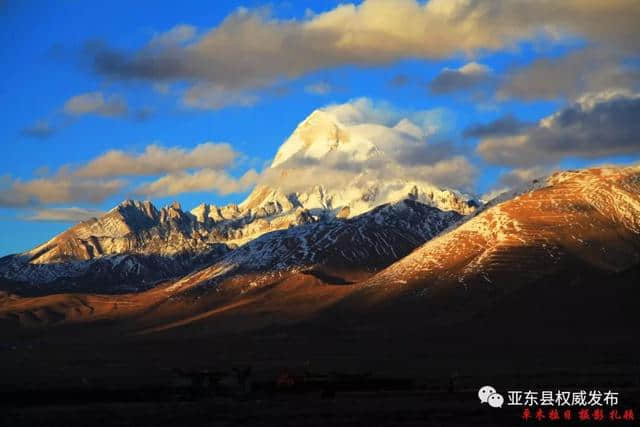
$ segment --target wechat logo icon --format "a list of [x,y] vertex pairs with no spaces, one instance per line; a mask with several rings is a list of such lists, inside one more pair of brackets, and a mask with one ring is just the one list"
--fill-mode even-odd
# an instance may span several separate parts
[[491,386],[487,385],[480,388],[478,392],[478,398],[482,404],[487,404],[493,408],[501,408],[504,403],[504,398],[501,394],[497,393],[496,389]]

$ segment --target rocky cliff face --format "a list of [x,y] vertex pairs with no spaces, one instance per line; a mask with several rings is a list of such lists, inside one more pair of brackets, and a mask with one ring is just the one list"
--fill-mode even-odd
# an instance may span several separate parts
[[126,200],[103,216],[82,222],[32,250],[0,259],[0,275],[11,287],[22,291],[39,290],[44,286],[47,291],[88,290],[99,290],[105,292],[119,292],[144,289],[161,280],[183,274],[200,263],[214,260],[232,249],[191,215],[182,211],[179,204],[174,204],[158,210],[152,203]]
[[158,210],[152,203],[126,200],[101,217],[82,222],[78,224],[47,242],[21,255],[32,263],[41,264],[62,262],[76,260],[90,260],[99,257],[126,253],[130,254],[171,256],[183,253],[199,253],[207,250],[215,241],[199,223],[189,214],[182,211],[180,205],[176,203]]
[[253,240],[224,256],[210,266],[180,280],[171,286],[172,291],[190,288],[211,288],[232,277],[236,283],[239,277],[252,276],[251,282],[254,287],[267,282],[277,275],[302,273],[319,276],[330,283],[345,284],[364,276],[370,275],[404,256],[460,219],[461,215],[455,212],[447,212],[407,199],[394,204],[386,204],[353,218],[342,218],[328,217],[323,220],[265,234]]
[[[33,250],[0,259],[0,270],[5,281],[12,284],[12,289],[35,292],[84,291],[118,292],[143,290],[162,280],[179,276],[210,263],[216,268],[222,263],[241,270],[307,268],[316,264],[337,267],[354,267],[354,262],[360,270],[373,271],[394,261],[460,218],[457,212],[445,212],[409,199],[391,205],[384,205],[350,219],[328,213],[314,216],[302,207],[269,202],[242,208],[219,208],[203,205],[194,210],[196,214],[183,212],[177,204],[158,210],[149,202],[126,201],[101,218],[83,222]],[[244,233],[260,236],[238,248],[229,242],[242,237]]]

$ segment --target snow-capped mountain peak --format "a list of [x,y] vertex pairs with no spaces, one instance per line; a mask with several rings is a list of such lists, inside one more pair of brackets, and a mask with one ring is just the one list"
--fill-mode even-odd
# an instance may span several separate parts
[[[155,280],[177,274],[201,262],[210,262],[238,245],[242,245],[270,232],[315,223],[320,231],[326,224],[350,220],[386,204],[395,204],[405,199],[442,211],[449,211],[445,217],[471,213],[478,206],[474,201],[458,192],[406,177],[386,177],[376,172],[377,166],[390,162],[396,144],[419,144],[425,142],[423,131],[409,120],[400,120],[394,127],[366,122],[365,118],[343,108],[339,111],[316,110],[298,125],[292,134],[279,149],[271,167],[272,179],[260,182],[242,203],[219,206],[204,203],[187,212],[176,202],[158,209],[149,201],[125,200],[101,217],[82,222],[30,251],[4,258],[0,264],[0,278],[27,283],[49,283],[58,281],[63,287],[77,279],[81,281],[92,277],[93,272],[112,269],[110,264],[126,254],[132,267],[114,275],[112,280],[120,285],[143,277]],[[325,183],[314,172],[305,179],[296,178],[297,169],[304,169],[316,165],[326,169],[357,166],[358,170],[349,179],[339,180],[337,185]],[[295,181],[296,188],[292,190],[291,181]]]
[[370,139],[353,132],[350,126],[345,125],[334,115],[323,110],[316,110],[299,124],[291,135],[282,145],[277,152],[271,166],[273,168],[281,166],[288,160],[295,158],[320,159],[332,152],[339,151],[347,154],[355,160],[360,161],[367,159],[378,149]]
[[[426,144],[425,134],[421,128],[406,118],[400,120],[393,126],[367,122],[359,111],[346,110],[344,105],[329,110],[317,109],[300,123],[279,149],[271,165],[272,174],[270,182],[257,186],[247,199],[239,205],[240,210],[259,209],[280,213],[302,208],[316,215],[352,217],[368,211],[384,203],[394,203],[407,198],[447,211],[452,210],[465,215],[471,212],[479,205],[469,197],[450,189],[445,189],[411,177],[385,177],[376,170],[382,164],[393,164],[393,154],[399,146]],[[301,186],[295,181],[300,171],[316,168],[331,175],[332,167],[340,171],[341,164],[359,170],[350,179],[337,185],[329,184],[321,181],[309,182],[308,187]],[[321,179],[323,174],[311,174],[311,178]]]

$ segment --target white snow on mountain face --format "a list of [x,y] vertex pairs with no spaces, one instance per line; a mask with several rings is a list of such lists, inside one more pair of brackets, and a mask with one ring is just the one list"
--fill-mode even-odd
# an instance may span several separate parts
[[[434,236],[461,217],[459,213],[442,211],[411,200],[403,200],[394,204],[385,204],[363,214],[349,219],[331,218],[265,234],[254,239],[222,257],[219,261],[178,281],[168,288],[166,292],[174,292],[179,289],[184,290],[194,286],[218,284],[232,275],[245,274],[266,274],[295,273],[312,268],[341,269],[375,271],[407,254],[416,247]],[[258,278],[255,283],[261,283],[262,279]]]
[[284,165],[288,160],[297,159],[325,160],[328,154],[344,154],[343,159],[355,163],[364,162],[377,156],[390,159],[396,150],[402,149],[406,146],[427,143],[425,131],[405,117],[392,126],[388,126],[380,123],[349,120],[349,115],[342,112],[338,115],[330,110],[319,109],[313,112],[297,126],[293,133],[279,148],[271,165],[272,169]]
[[[271,180],[258,187],[239,207],[257,206],[262,203],[299,206],[312,212],[324,211],[349,217],[361,214],[384,203],[394,203],[407,197],[444,210],[451,210],[464,214],[471,213],[479,204],[470,197],[455,190],[438,187],[420,177],[411,177],[412,168],[406,168],[406,175],[385,177],[381,171],[390,165],[397,166],[397,156],[402,150],[427,151],[431,148],[425,139],[426,134],[419,126],[404,117],[393,126],[374,123],[366,123],[348,118],[359,113],[354,107],[351,112],[344,111],[345,106],[340,106],[340,115],[328,110],[317,110],[300,123],[292,134],[279,149],[271,165]],[[301,183],[296,182],[300,176],[299,170],[313,169],[314,165],[335,167],[336,175],[327,180],[310,172]],[[349,171],[341,180],[340,169],[345,169]],[[437,159],[438,153],[432,156]]]
[[101,217],[81,222],[43,244],[27,252],[0,258],[0,278],[15,283],[33,284],[28,291],[37,291],[37,285],[47,285],[43,290],[58,291],[85,290],[112,292],[144,289],[161,280],[188,272],[196,265],[216,259],[232,249],[216,233],[197,222],[193,216],[182,211],[180,205],[176,203],[158,210],[149,202],[126,200]]
[[[399,147],[417,149],[426,143],[426,132],[408,119],[400,119],[392,126],[363,121],[359,110],[342,106],[338,115],[330,110],[316,110],[301,123],[279,149],[270,168],[270,179],[258,185],[242,203],[217,206],[204,203],[186,213],[177,202],[158,210],[150,201],[125,201],[101,217],[82,222],[30,251],[2,260],[0,276],[8,280],[28,282],[53,282],[69,278],[88,277],[93,270],[103,271],[123,254],[134,255],[126,261],[131,267],[120,271],[123,278],[149,275],[159,263],[166,263],[169,268],[159,270],[166,276],[183,271],[191,263],[213,258],[270,232],[311,223],[327,224],[336,219],[354,218],[385,204],[392,204],[407,199],[444,211],[465,215],[474,211],[479,205],[473,199],[455,190],[441,188],[423,180],[405,176],[385,177],[376,172],[383,166],[393,163]],[[317,181],[314,175],[298,181],[292,174],[291,163],[304,167],[305,162],[350,168],[354,165],[362,170],[346,179],[338,176],[334,185]],[[290,181],[295,181],[299,189],[292,191]]]
[[[382,204],[395,203],[404,199],[411,199],[444,211],[453,211],[465,215],[474,211],[480,204],[469,196],[452,189],[444,189],[420,179],[391,177],[385,180],[365,168],[393,162],[391,153],[398,147],[406,146],[417,147],[425,143],[425,132],[418,126],[407,119],[401,119],[393,126],[363,122],[356,117],[360,112],[355,108],[345,111],[348,106],[340,106],[340,115],[328,110],[316,110],[300,123],[292,134],[280,147],[267,174],[269,178],[257,186],[243,202],[222,207],[201,204],[190,212],[202,223],[236,224],[234,234],[227,236],[229,242],[242,244],[267,232],[329,217],[350,218],[364,213]],[[330,164],[334,162],[355,165],[362,169],[361,173],[351,174],[347,181],[337,178],[335,183],[316,182],[313,173],[301,180],[292,167],[305,169],[306,161],[310,164]]]
[[391,287],[411,282],[432,283],[446,280],[457,281],[465,290],[470,277],[480,277],[489,285],[498,274],[504,275],[511,272],[518,282],[542,277],[564,256],[578,257],[608,271],[621,271],[638,262],[640,256],[633,241],[640,232],[640,166],[623,168],[600,168],[559,172],[533,181],[528,185],[502,195],[490,202],[474,214],[461,219],[403,259],[382,271],[368,281],[367,286],[374,287],[378,286]]
[[320,110],[316,110],[299,124],[293,133],[278,150],[271,166],[275,168],[296,155],[309,158],[319,159],[333,151],[340,151],[347,154],[355,161],[362,161],[370,157],[376,152],[377,148],[373,141],[362,134],[341,123],[333,114]]

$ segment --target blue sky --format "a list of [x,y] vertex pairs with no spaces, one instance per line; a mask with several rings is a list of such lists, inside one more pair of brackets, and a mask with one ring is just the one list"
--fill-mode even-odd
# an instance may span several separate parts
[[[146,198],[137,189],[144,184],[181,171],[159,167],[150,172],[78,177],[76,171],[114,149],[135,158],[153,144],[164,149],[175,148],[187,153],[204,142],[229,144],[235,158],[215,171],[235,181],[251,168],[260,173],[295,126],[316,108],[367,98],[374,105],[403,112],[439,111],[441,119],[431,141],[448,141],[476,172],[465,190],[481,194],[556,168],[582,167],[596,164],[637,162],[640,151],[629,125],[637,115],[638,63],[638,3],[617,0],[594,11],[585,3],[580,15],[571,10],[554,10],[543,0],[524,28],[513,24],[513,1],[478,2],[493,12],[471,19],[467,26],[426,2],[379,0],[340,6],[332,1],[280,2],[183,2],[179,4],[145,1],[78,2],[11,1],[0,3],[0,50],[3,60],[0,83],[3,111],[0,204],[0,255],[26,250],[72,225],[81,212],[106,211],[126,197]],[[202,202],[221,204],[242,201],[251,185],[222,189],[213,184],[194,191],[149,195],[159,207],[178,199],[187,210]],[[503,131],[488,126],[484,133],[469,137],[469,129],[509,117],[522,125]],[[557,120],[549,129],[537,125],[538,120],[563,110],[571,120]],[[608,29],[594,24],[599,17],[621,17]],[[598,129],[588,124],[594,111],[605,121]],[[271,51],[271,34],[282,50]],[[61,185],[71,185],[71,191],[57,193]],[[590,142],[590,132],[598,133],[599,142]],[[611,127],[611,140],[599,135]],[[194,172],[194,166],[185,162],[185,173]],[[79,184],[85,193],[73,193]],[[69,207],[78,208],[65,217]]]

